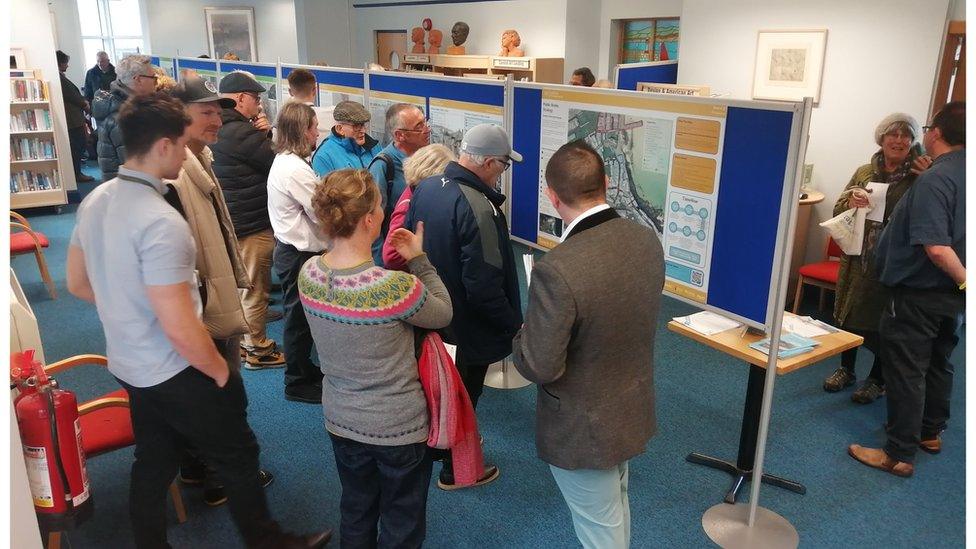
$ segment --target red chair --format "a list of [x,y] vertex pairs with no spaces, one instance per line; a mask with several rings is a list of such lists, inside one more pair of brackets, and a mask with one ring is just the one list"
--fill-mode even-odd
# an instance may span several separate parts
[[[129,411],[129,400],[126,390],[121,388],[90,401],[79,403],[78,408],[83,450],[87,459],[134,445],[135,441]],[[101,355],[87,354],[74,356],[44,367],[48,375],[54,375],[79,365],[92,364],[107,366],[107,358]],[[178,485],[175,478],[169,489],[178,522],[183,523],[187,520],[186,511]],[[51,532],[48,548],[59,546],[61,532]]]
[[840,259],[843,254],[842,250],[832,238],[828,237],[825,253],[824,261],[801,266],[798,270],[798,279],[792,313],[797,313],[802,297],[804,284],[809,284],[820,288],[819,305],[819,310],[823,311],[825,304],[825,294],[826,290],[835,291],[840,269]]
[[57,299],[56,288],[48,270],[46,261],[42,249],[49,246],[49,239],[42,233],[32,230],[27,220],[21,215],[11,211],[9,216],[17,221],[10,221],[10,257],[28,253],[34,253],[42,279],[47,287],[52,299]]

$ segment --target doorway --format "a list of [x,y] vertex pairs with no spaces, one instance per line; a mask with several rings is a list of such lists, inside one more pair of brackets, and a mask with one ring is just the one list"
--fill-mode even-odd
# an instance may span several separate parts
[[403,57],[407,50],[407,30],[375,30],[376,40],[376,62],[388,70],[397,70],[401,68],[401,64]]

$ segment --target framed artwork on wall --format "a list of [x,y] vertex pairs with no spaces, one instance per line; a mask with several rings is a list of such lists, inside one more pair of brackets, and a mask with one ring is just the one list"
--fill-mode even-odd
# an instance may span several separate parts
[[813,97],[815,105],[819,104],[827,35],[827,29],[808,29],[806,30],[760,30],[758,34],[753,91],[753,98],[778,100],[799,101],[808,96]]
[[220,59],[230,53],[241,61],[256,62],[257,58],[254,12],[252,7],[204,7],[206,21],[208,41],[211,58]]

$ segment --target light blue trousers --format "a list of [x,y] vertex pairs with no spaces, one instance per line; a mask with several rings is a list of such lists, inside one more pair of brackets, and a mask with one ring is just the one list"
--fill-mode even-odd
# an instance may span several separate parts
[[586,549],[627,549],[630,544],[630,515],[628,493],[628,461],[604,470],[567,470],[550,465],[553,476],[561,492],[569,507],[578,539]]

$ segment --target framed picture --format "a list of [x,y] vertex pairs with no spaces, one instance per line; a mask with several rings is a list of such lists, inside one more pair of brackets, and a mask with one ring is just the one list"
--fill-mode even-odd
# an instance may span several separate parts
[[753,92],[753,99],[762,99],[799,101],[808,96],[813,97],[814,105],[819,104],[827,35],[827,29],[812,29],[810,30],[760,30],[758,34]]
[[10,69],[27,69],[26,64],[24,50],[18,47],[10,47]]
[[205,13],[208,39],[211,57],[215,59],[222,59],[229,53],[232,60],[235,55],[239,61],[257,62],[255,25],[253,8],[249,7],[229,8],[205,7]]

